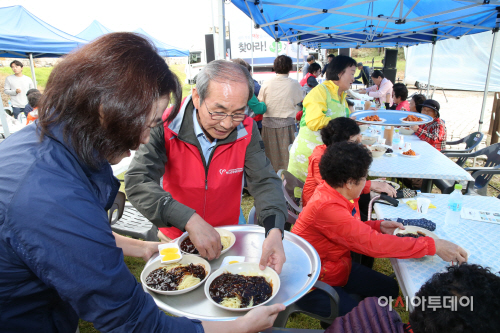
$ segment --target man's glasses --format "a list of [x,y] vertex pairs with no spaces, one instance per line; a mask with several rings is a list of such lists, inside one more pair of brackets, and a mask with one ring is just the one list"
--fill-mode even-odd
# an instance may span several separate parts
[[243,121],[246,115],[243,113],[236,114],[232,115],[226,113],[220,112],[210,112],[206,103],[206,101],[204,101],[206,107],[208,112],[210,115],[212,120],[222,120],[229,116],[232,117],[232,121],[236,122],[240,122]]

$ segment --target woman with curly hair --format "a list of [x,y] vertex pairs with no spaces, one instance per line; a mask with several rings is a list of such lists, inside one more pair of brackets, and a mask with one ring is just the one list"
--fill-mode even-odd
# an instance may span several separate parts
[[288,165],[288,171],[303,182],[306,179],[308,167],[308,159],[315,147],[323,143],[321,139],[320,130],[328,124],[330,120],[340,117],[349,117],[350,111],[346,98],[346,92],[354,80],[357,62],[349,56],[338,55],[329,63],[326,74],[326,81],[312,89],[304,99],[303,103],[304,111],[300,123],[300,128],[299,133],[292,146],[290,153],[290,159]]
[[303,100],[305,93],[300,85],[296,80],[289,78],[289,73],[292,68],[292,59],[285,55],[279,55],[274,62],[274,68],[276,76],[264,82],[259,92],[258,99],[266,104],[267,110],[263,117],[262,124],[262,136],[265,147],[265,152],[276,172],[281,169],[287,169],[289,158],[288,146],[293,143],[295,136],[295,114],[301,109],[297,104]]
[[321,269],[319,280],[329,284],[336,290],[340,298],[339,307],[339,315],[344,315],[353,309],[359,302],[350,294],[356,294],[362,297],[374,297],[388,296],[397,297],[399,290],[395,280],[351,260],[351,251],[377,258],[417,258],[437,254],[446,262],[457,260],[461,263],[467,261],[467,252],[460,247],[443,239],[435,240],[429,237],[412,238],[393,236],[395,228],[405,229],[402,224],[394,221],[377,220],[364,222],[360,221],[358,199],[365,186],[367,173],[372,160],[369,150],[365,147],[356,143],[344,141],[330,145],[322,156],[319,166],[321,176],[324,180],[316,189],[308,204],[301,212],[291,232],[307,240],[318,252],[321,262]]
[[[331,120],[321,131],[322,140],[324,144],[316,147],[309,158],[309,163],[307,176],[303,190],[302,197],[302,205],[304,208],[313,194],[316,188],[322,180],[319,168],[320,160],[328,146],[334,143],[346,141],[360,143],[361,139],[360,128],[353,119],[342,117]],[[367,181],[364,189],[361,195],[368,195],[368,202],[370,190],[372,190],[380,193],[383,192],[393,197],[396,195],[396,190],[391,186],[386,183],[380,182],[375,182]]]

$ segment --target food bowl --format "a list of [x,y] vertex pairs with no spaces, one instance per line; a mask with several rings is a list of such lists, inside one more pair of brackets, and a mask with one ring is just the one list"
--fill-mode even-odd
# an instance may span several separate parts
[[[232,232],[222,228],[215,228],[215,229],[219,234],[222,238],[222,236],[226,236],[230,237],[230,245],[225,249],[221,251],[221,255],[227,252],[235,244],[236,238],[234,234]],[[180,249],[182,243],[189,235],[186,231],[178,238],[176,242]],[[184,252],[181,248],[181,253],[185,255],[189,254],[190,253]],[[191,254],[197,256],[201,256],[198,254]]]
[[[242,262],[244,263],[236,263],[225,266],[215,271],[207,280],[204,288],[205,294],[211,303],[218,307],[226,310],[239,312],[243,311],[247,311],[259,306],[264,305],[272,300],[278,292],[280,288],[280,279],[278,274],[271,268],[267,266],[264,270],[260,270],[259,263]],[[212,282],[219,276],[224,273],[227,273],[256,276],[264,276],[266,280],[271,282],[273,291],[271,297],[266,301],[254,306],[245,308],[232,308],[226,307],[214,301],[210,296],[209,289]]]
[[206,275],[204,279],[198,284],[188,288],[180,290],[166,291],[155,289],[151,287],[146,284],[146,279],[149,274],[153,271],[157,269],[166,265],[161,263],[161,256],[158,256],[157,258],[144,268],[140,276],[141,281],[144,286],[148,289],[156,293],[164,295],[177,295],[186,293],[191,291],[197,288],[203,284],[207,279],[210,275],[211,271],[211,267],[209,263],[204,259],[198,256],[186,254],[178,263],[187,265],[191,263],[194,264],[200,264],[204,266]]
[[366,131],[369,127],[369,125],[359,125],[360,131],[362,133]]
[[362,138],[361,143],[368,146],[373,144],[377,141],[377,137],[368,136],[364,136],[363,134]]
[[404,135],[413,135],[414,133],[414,131],[407,127],[400,127],[399,129],[401,134]]
[[386,150],[387,149],[383,146],[379,145],[374,145],[370,147],[371,153],[373,158],[377,158],[382,156],[385,154]]

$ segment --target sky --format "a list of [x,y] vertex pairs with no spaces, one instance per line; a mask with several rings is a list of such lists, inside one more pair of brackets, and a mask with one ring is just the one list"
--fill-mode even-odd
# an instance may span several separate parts
[[[15,5],[21,5],[33,14],[47,23],[74,36],[84,30],[95,19],[109,29],[115,31],[131,31],[141,28],[155,38],[168,44],[175,46],[189,49],[192,45],[200,42],[212,24],[212,15],[211,4],[212,0],[149,0],[145,1],[113,0],[87,0],[83,1],[65,0],[26,0],[20,1],[0,0],[0,8]],[[232,4],[226,4],[226,20],[233,21],[247,20],[250,28],[250,19],[243,14]],[[214,11],[214,19],[217,26],[217,11]]]

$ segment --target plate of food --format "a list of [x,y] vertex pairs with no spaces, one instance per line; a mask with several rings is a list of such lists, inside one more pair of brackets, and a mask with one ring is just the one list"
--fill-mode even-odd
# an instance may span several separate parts
[[410,149],[406,151],[400,151],[401,156],[411,158],[416,158],[420,157],[420,154],[417,153],[411,149]]
[[387,183],[389,184],[397,190],[400,188],[400,185],[394,182],[388,180],[380,179],[374,179],[370,181],[375,182],[373,181],[378,182],[382,182]]
[[175,263],[166,265],[161,263],[161,256],[157,257],[153,262],[145,267],[140,276],[142,284],[155,293],[166,295],[176,295],[186,293],[199,287],[209,276],[211,272],[210,264],[204,259],[198,256],[192,255],[184,255],[180,261]]
[[374,124],[378,123],[382,123],[386,121],[386,119],[382,118],[381,118],[377,115],[370,115],[372,116],[367,116],[361,119],[363,121],[369,123],[374,123]]
[[[189,234],[186,232],[177,239],[177,243],[183,254],[190,254],[194,255],[199,256],[199,252],[198,251],[190,239]],[[221,253],[222,254],[226,253],[235,243],[236,237],[232,232],[222,228],[214,228],[220,234],[221,240],[221,244],[222,248]]]
[[395,230],[393,234],[399,237],[410,237],[415,238],[426,237],[430,237],[436,240],[440,238],[435,234],[427,229],[415,226],[405,226],[404,230],[398,228],[396,229]]
[[259,306],[266,304],[274,298],[280,289],[280,280],[279,276],[272,268],[268,267],[261,271],[258,263],[243,262],[229,265],[223,267],[214,272],[208,279],[204,288],[206,297],[216,306],[223,309],[233,311],[247,311]]
[[401,122],[406,123],[422,122],[423,120],[422,118],[412,115],[408,115],[407,117],[401,118],[400,119]]

